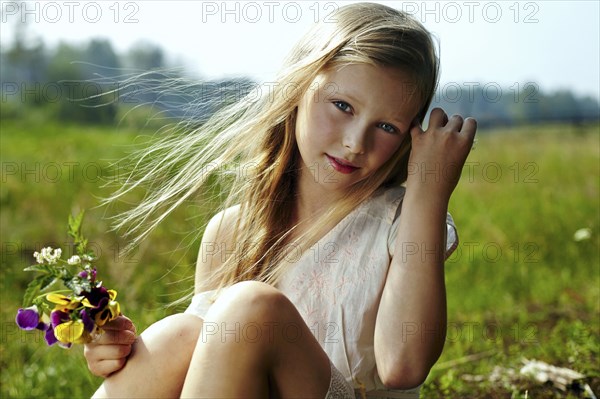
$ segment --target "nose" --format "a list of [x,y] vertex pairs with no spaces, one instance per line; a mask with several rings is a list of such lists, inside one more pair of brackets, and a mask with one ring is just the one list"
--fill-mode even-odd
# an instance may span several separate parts
[[354,154],[364,154],[366,146],[367,132],[367,128],[363,126],[357,126],[348,127],[344,132],[343,141],[343,146],[349,151]]

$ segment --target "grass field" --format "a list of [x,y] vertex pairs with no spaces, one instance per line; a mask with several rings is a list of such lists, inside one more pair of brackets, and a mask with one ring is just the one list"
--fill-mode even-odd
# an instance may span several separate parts
[[[599,350],[600,344],[600,223],[599,216],[600,134],[598,126],[549,125],[482,131],[449,207],[459,229],[461,245],[447,263],[448,310],[449,328],[445,351],[424,385],[422,397],[479,398],[543,398],[566,397],[561,391],[523,378],[514,381],[504,377],[491,381],[488,377],[495,367],[519,369],[523,358],[534,359],[583,372],[596,395],[600,394]],[[21,269],[32,262],[32,252],[46,245],[66,245],[66,215],[87,208],[84,231],[101,257],[101,274],[107,286],[117,288],[123,311],[135,321],[139,330],[179,309],[164,306],[190,291],[196,245],[186,233],[200,229],[205,220],[194,206],[182,209],[133,254],[121,256],[124,240],[107,231],[106,209],[96,208],[98,197],[109,193],[101,184],[110,178],[107,161],[119,159],[135,140],[137,131],[58,124],[33,116],[23,120],[2,120],[1,128],[2,183],[0,187],[2,259],[0,289],[2,325],[0,348],[1,398],[88,398],[102,380],[88,374],[80,346],[69,350],[47,348],[40,335],[18,331],[13,319],[30,276]],[[591,238],[576,242],[573,234],[582,227],[591,229]]]

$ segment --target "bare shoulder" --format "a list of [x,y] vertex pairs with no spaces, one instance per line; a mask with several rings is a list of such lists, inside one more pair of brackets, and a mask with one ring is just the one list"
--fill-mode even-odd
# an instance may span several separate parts
[[213,241],[226,241],[231,238],[237,221],[239,216],[240,209],[240,205],[236,205],[222,211],[213,216],[209,222],[204,232],[203,241],[207,238]]
[[195,293],[216,289],[216,282],[210,280],[210,276],[221,266],[225,259],[226,253],[234,248],[235,244],[233,237],[234,230],[239,217],[240,206],[236,205],[220,212],[213,216],[205,229],[200,246],[196,265],[195,288]]

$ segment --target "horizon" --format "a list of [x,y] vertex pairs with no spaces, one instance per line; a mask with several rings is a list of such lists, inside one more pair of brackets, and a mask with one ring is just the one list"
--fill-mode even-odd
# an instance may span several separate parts
[[[5,47],[14,41],[16,22],[24,20],[33,36],[41,38],[47,46],[52,47],[63,41],[71,45],[80,45],[92,39],[108,39],[117,54],[122,55],[137,43],[145,41],[156,45],[163,49],[168,67],[182,68],[193,77],[207,80],[246,77],[258,83],[269,82],[275,75],[288,50],[316,20],[328,21],[328,14],[343,2],[250,2],[148,1],[108,3],[96,2],[26,2],[24,9],[14,9],[20,2],[3,1],[1,45]],[[529,84],[546,94],[568,89],[578,97],[590,96],[600,102],[600,4],[594,1],[480,2],[395,2],[379,2],[406,11],[423,23],[439,40],[441,64],[440,87],[459,87],[464,90],[470,90],[477,85],[510,90],[500,95],[510,95]],[[164,28],[158,29],[166,21]]]

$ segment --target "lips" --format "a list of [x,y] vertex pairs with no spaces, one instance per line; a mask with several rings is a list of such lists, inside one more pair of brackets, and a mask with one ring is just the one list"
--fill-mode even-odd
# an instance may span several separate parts
[[345,160],[333,157],[327,154],[326,155],[328,160],[331,166],[337,171],[344,174],[349,174],[355,171],[360,168]]

